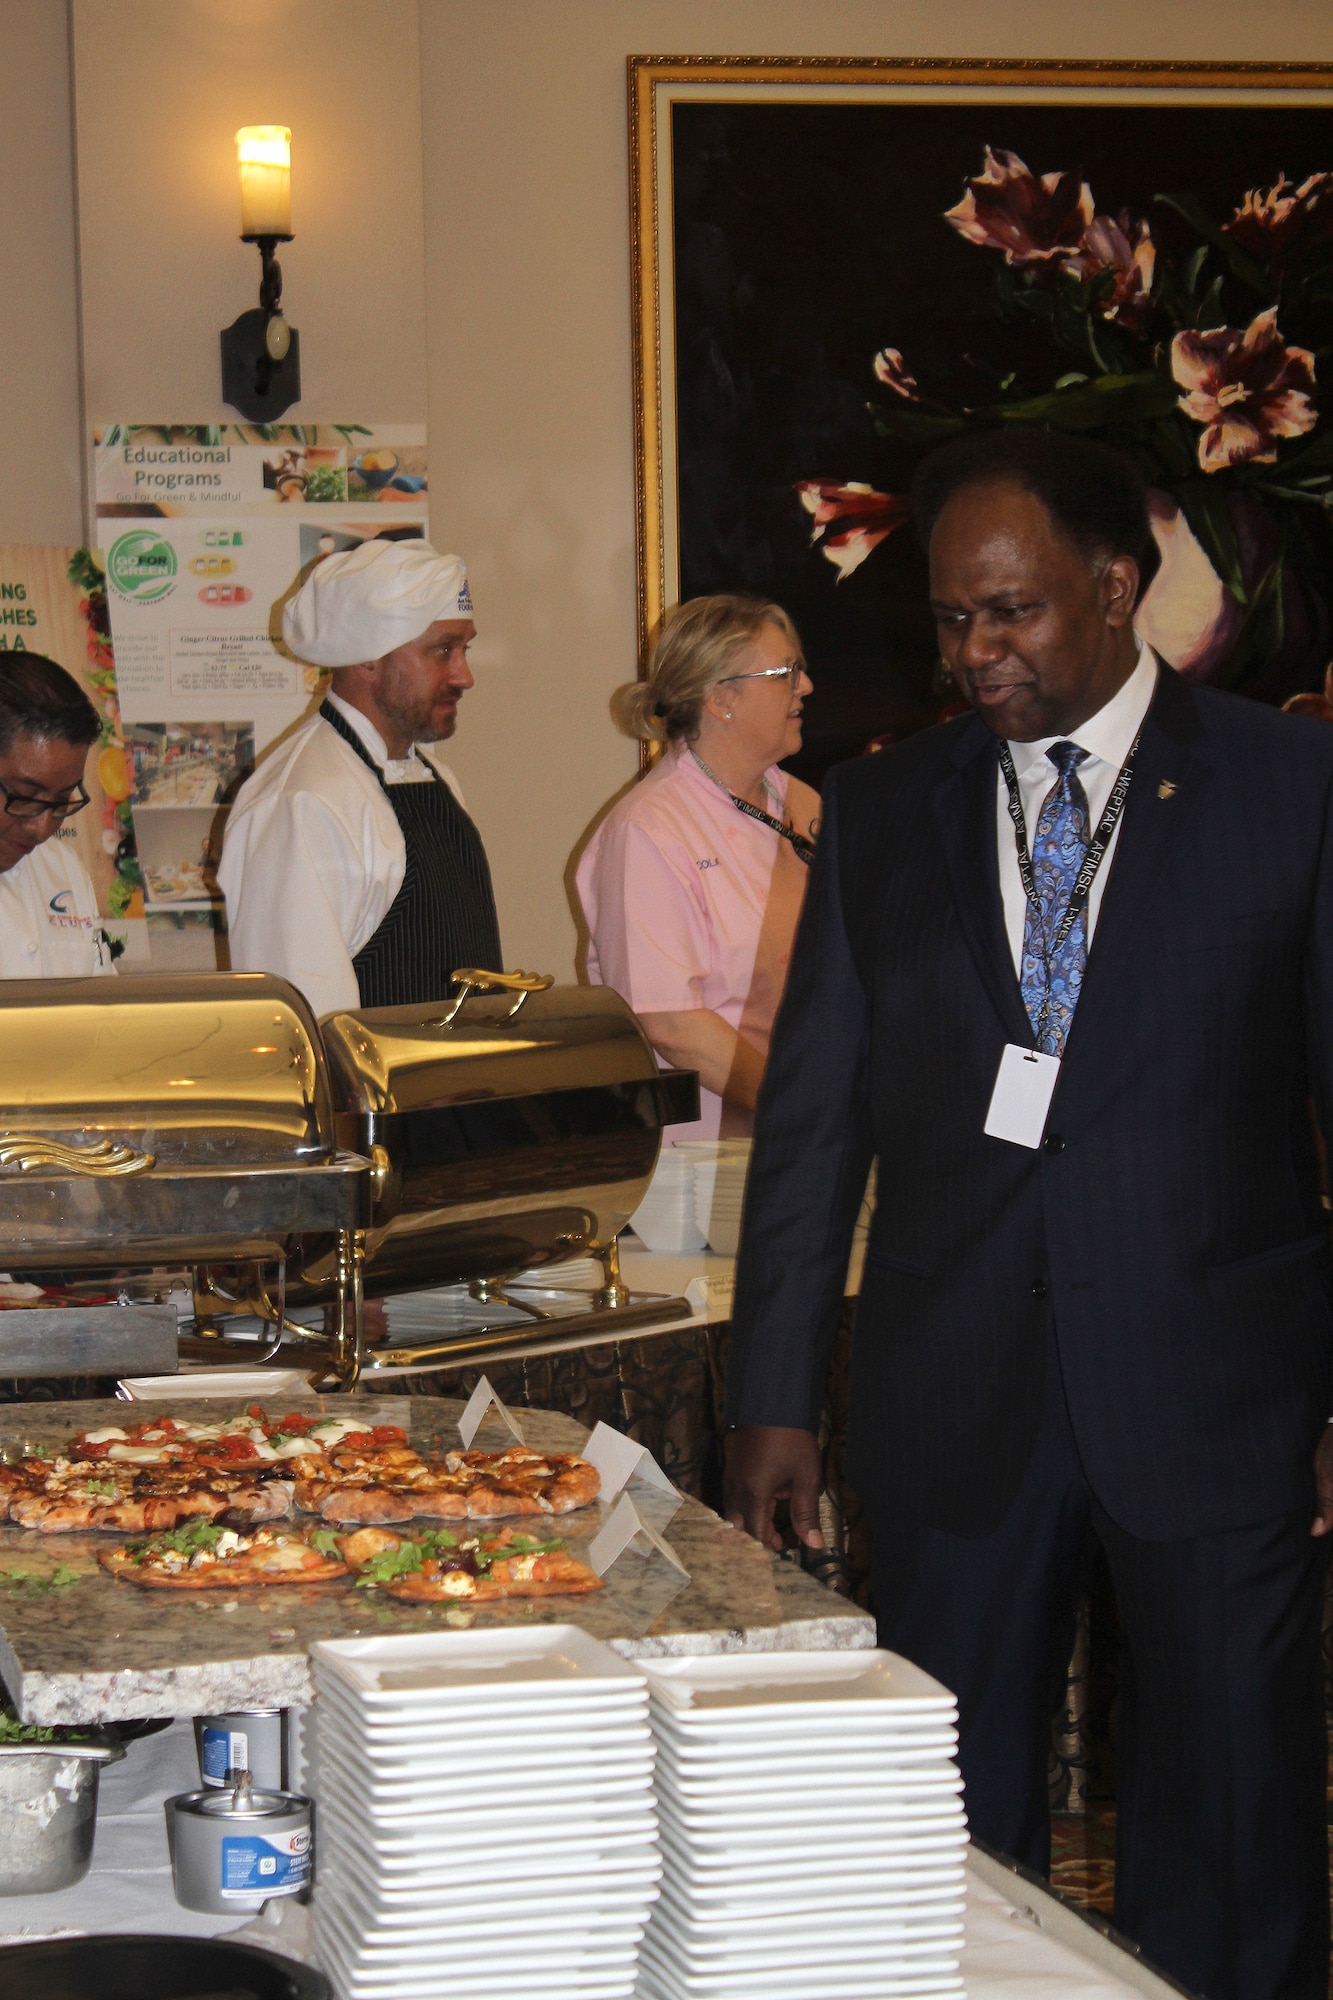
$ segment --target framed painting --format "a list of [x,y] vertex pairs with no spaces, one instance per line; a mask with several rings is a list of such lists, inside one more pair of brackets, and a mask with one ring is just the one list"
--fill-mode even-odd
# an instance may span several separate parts
[[927,724],[950,710],[927,606],[926,571],[904,498],[921,455],[970,427],[1036,421],[1103,438],[1132,452],[1148,478],[1160,564],[1140,608],[1141,629],[1183,673],[1269,701],[1321,707],[1333,644],[1333,67],[1313,66],[632,57],[629,62],[640,619],[643,644],[673,601],[725,589],[777,599],[797,620],[815,682],[799,771],[816,783],[829,763]]

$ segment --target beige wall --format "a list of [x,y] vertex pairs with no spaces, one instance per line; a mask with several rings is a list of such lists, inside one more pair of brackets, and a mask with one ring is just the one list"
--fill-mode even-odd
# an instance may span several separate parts
[[570,852],[602,804],[634,775],[636,749],[615,733],[606,708],[612,688],[635,671],[635,618],[625,57],[630,53],[1068,56],[1304,60],[1333,57],[1333,9],[1326,0],[1107,0],[1083,13],[1047,0],[996,6],[992,0],[821,0],[527,0],[421,0],[421,41],[430,387],[435,531],[470,557],[481,624],[478,676],[451,753],[490,848],[509,962],[567,974],[576,936],[561,878]]
[[[231,133],[239,123],[272,120],[294,127],[294,244],[284,258],[288,307],[302,334],[306,416],[431,422],[435,537],[469,556],[480,613],[477,689],[467,701],[453,755],[493,859],[508,961],[569,974],[576,940],[563,882],[568,857],[598,809],[635,771],[635,750],[612,730],[607,698],[635,665],[625,57],[630,53],[771,53],[1333,59],[1333,9],[1326,0],[1107,0],[1080,15],[1054,0],[996,6],[993,0],[774,0],[72,0],[83,289],[83,363],[89,419],[220,419],[217,330],[255,300],[257,255],[238,241]],[[60,0],[0,0],[7,117],[0,218],[7,281],[0,303],[5,362],[0,400],[0,538],[66,540],[78,531],[81,465],[65,10]]]
[[0,173],[0,339],[0,542],[73,542],[81,535],[82,500],[76,264],[66,8],[56,0],[0,0],[0,73],[4,80],[3,169]]
[[286,307],[302,338],[303,398],[292,414],[318,420],[421,421],[425,410],[417,0],[72,0],[84,314],[85,399],[89,421],[208,421],[233,416],[220,399],[219,329],[257,302],[259,253],[241,242],[233,133],[240,124],[274,122],[293,128],[293,244],[282,253]]

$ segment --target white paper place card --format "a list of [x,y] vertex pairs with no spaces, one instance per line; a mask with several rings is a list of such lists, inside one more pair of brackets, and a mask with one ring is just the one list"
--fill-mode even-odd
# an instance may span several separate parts
[[469,1449],[489,1409],[493,1407],[496,1413],[518,1443],[523,1444],[525,1440],[522,1430],[512,1414],[493,1389],[484,1373],[480,1378],[458,1421],[458,1429],[464,1450]]
[[644,1521],[628,1494],[622,1493],[605,1524],[589,1545],[587,1553],[589,1563],[599,1576],[603,1576],[632,1543],[641,1537],[653,1548],[662,1554],[675,1569],[688,1578],[688,1571],[669,1544]]
[[673,1498],[678,1506],[683,1498],[651,1453],[643,1446],[600,1420],[588,1438],[581,1455],[597,1469],[601,1479],[600,1498],[609,1503],[633,1480],[637,1479]]
[[688,1303],[707,1317],[710,1322],[723,1321],[730,1318],[734,1302],[735,1284],[734,1276],[717,1273],[708,1273],[691,1279],[685,1288],[684,1295]]

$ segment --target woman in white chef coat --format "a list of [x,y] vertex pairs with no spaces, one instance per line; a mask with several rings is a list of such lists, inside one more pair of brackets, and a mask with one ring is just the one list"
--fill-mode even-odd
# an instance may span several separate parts
[[26,652],[0,654],[0,978],[78,977],[110,973],[114,968],[97,908],[93,886],[72,839],[59,837],[63,824],[90,803],[83,779],[89,748],[100,738],[99,716],[75,680],[62,667],[42,654]]
[[447,999],[455,968],[501,969],[500,943],[489,869],[483,845],[437,748],[455,729],[458,701],[473,684],[466,655],[475,630],[464,564],[416,538],[391,542],[379,538],[320,560],[284,610],[284,638],[296,657],[332,671],[332,688],[316,714],[274,748],[241,789],[230,815],[219,874],[227,905],[232,967],[276,973],[298,986],[318,1016],[339,1009],[413,1004]]

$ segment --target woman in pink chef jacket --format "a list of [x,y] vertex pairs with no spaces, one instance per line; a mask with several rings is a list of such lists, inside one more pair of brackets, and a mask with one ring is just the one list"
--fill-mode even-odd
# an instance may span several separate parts
[[577,869],[576,886],[590,932],[589,978],[614,987],[635,1011],[662,1063],[699,1071],[702,1116],[697,1124],[672,1128],[673,1140],[748,1135],[819,828],[819,795],[778,767],[802,746],[802,704],[811,687],[796,629],[781,607],[728,594],[692,599],[669,614],[653,652],[647,680],[621,690],[620,711],[631,734],[666,744],[664,756],[600,824]]

